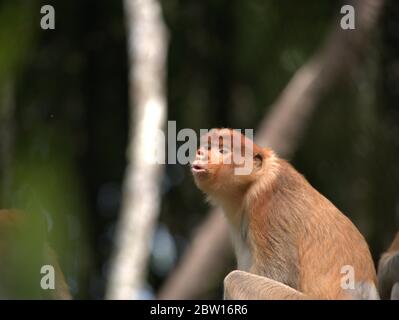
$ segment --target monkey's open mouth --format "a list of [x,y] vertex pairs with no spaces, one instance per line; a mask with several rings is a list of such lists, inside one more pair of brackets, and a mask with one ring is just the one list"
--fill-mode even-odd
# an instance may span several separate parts
[[193,163],[191,169],[193,173],[204,173],[206,172],[206,168],[204,166],[197,163]]

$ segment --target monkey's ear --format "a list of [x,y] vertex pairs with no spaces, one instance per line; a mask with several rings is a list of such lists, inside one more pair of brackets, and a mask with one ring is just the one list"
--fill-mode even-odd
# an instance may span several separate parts
[[261,153],[256,153],[254,156],[254,167],[258,169],[262,167],[263,159],[263,154]]

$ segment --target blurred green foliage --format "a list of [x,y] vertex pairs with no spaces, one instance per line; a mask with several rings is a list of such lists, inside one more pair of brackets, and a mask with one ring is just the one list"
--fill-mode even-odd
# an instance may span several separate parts
[[35,5],[34,1],[27,2],[25,1],[0,1],[0,41],[1,45],[0,56],[0,84],[16,74],[28,60],[29,53],[35,40],[36,33],[33,27],[35,12]]

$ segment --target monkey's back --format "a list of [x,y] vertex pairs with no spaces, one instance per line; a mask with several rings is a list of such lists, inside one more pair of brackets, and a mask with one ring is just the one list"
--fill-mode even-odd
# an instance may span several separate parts
[[[255,230],[251,235],[251,239],[254,265],[251,270],[259,274],[282,282],[314,298],[329,299],[361,298],[364,292],[374,292],[376,278],[376,274],[373,261],[366,241],[351,221],[343,214],[327,199],[311,186],[303,176],[284,160],[279,160],[280,169],[271,189],[255,202],[251,212],[256,212],[261,209],[262,215],[250,215],[251,230]],[[264,247],[264,250],[256,249]]]

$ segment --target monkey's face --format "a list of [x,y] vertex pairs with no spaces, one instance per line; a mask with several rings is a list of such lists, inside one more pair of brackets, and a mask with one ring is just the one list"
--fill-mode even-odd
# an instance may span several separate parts
[[197,151],[195,160],[192,164],[192,171],[195,182],[199,189],[210,195],[226,194],[241,190],[249,185],[253,179],[254,173],[260,168],[263,158],[263,154],[260,148],[253,144],[253,142],[234,130],[228,129],[212,129],[209,133],[201,137],[200,146]]

